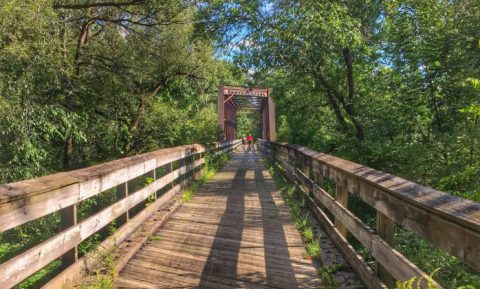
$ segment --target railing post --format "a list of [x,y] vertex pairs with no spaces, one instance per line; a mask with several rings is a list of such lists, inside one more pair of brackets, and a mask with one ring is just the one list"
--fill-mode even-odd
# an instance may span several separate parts
[[289,173],[293,176],[295,176],[295,160],[293,155],[292,157],[293,151],[294,150],[289,147],[287,147],[287,161],[288,169]]
[[323,176],[321,168],[321,166],[317,161],[313,161],[312,164],[313,175],[314,181],[315,184],[322,188],[323,184]]
[[[203,168],[205,165],[204,163],[203,165],[198,167],[199,168],[194,168],[194,179],[195,181],[199,181],[201,179],[202,175]],[[193,158],[193,162],[197,162],[196,161],[201,159],[202,156],[201,153],[197,153]]]
[[278,148],[276,144],[272,143],[269,143],[268,145],[270,149],[270,154],[273,162],[276,163],[278,162],[278,155],[277,148]]
[[[377,233],[384,241],[393,246],[394,240],[394,231],[395,223],[389,218],[382,213],[377,210],[376,227]],[[395,280],[392,276],[379,262],[375,262],[376,265],[375,270],[378,277],[390,288],[394,288]]]
[[303,154],[302,161],[302,171],[307,178],[310,178],[311,165],[310,164],[310,158],[308,156],[304,155]]
[[190,150],[187,150],[185,157],[182,162],[183,162],[183,166],[185,170],[185,172],[182,177],[183,181],[186,185],[187,187],[191,182],[191,177],[190,179],[189,174],[191,167],[191,154]]
[[[76,204],[63,208],[60,212],[61,221],[60,226],[62,231],[71,227],[77,225],[77,208]],[[62,255],[62,267],[67,268],[78,260],[78,247],[76,246],[70,250]]]
[[[311,167],[311,160],[308,155],[303,155],[302,158],[302,171],[305,176],[309,179],[310,179]],[[304,186],[304,189],[307,195],[311,197],[314,197],[310,194],[312,193],[309,186]]]
[[[336,186],[336,201],[340,203],[344,208],[348,208],[348,190],[342,185],[337,183]],[[337,219],[335,219],[335,225],[340,233],[343,237],[347,238],[347,234],[348,232],[345,226]]]
[[[173,162],[170,162],[169,165],[169,173],[173,172]],[[172,189],[175,185],[173,180],[171,183],[171,187]]]
[[[153,169],[151,173],[151,177],[152,177],[154,183],[157,179],[156,174],[156,169]],[[154,195],[154,199],[157,199],[157,191],[156,191],[152,194]]]
[[[128,182],[126,182],[121,184],[116,187],[116,201],[119,201],[127,197],[128,197]],[[128,209],[126,212],[119,216],[116,220],[117,227],[119,227],[128,222],[129,218],[129,214]]]

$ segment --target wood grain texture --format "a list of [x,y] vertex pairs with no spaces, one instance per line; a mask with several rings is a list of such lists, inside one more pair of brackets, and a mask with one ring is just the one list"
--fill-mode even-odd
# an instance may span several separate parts
[[[187,167],[182,167],[158,179],[151,184],[133,193],[77,224],[69,228],[49,239],[26,251],[1,264],[0,265],[0,288],[9,288],[17,284],[29,276],[34,273],[79,244],[93,234],[97,232],[130,209],[146,199],[152,194],[187,172]],[[199,166],[204,163],[204,158],[196,161],[195,166]]]
[[117,283],[118,288],[266,288],[319,288],[321,284],[315,269],[310,260],[305,259],[305,252],[301,237],[291,221],[288,211],[269,174],[256,153],[238,153],[210,182],[202,186],[189,203],[183,204],[155,234],[156,238],[152,238],[127,264],[120,273]]
[[[66,266],[76,263],[77,257],[76,246],[90,236],[104,227],[115,219],[125,214],[130,209],[175,180],[187,173],[196,169],[204,164],[206,158],[200,158],[206,151],[205,146],[195,144],[165,149],[127,158],[121,159],[82,169],[9,184],[0,185],[0,232],[4,231],[46,215],[60,211],[62,218],[62,232],[16,256],[0,264],[0,288],[9,288],[19,283],[57,258],[62,257]],[[122,195],[117,198],[116,202],[78,224],[76,222],[76,214],[75,205],[81,201],[112,188],[124,184],[125,190]],[[188,164],[156,180],[151,184],[129,195],[126,190],[128,181],[145,174],[155,173],[155,169],[176,161],[182,161],[188,159]],[[230,151],[241,142],[239,140],[212,144],[217,152]]]
[[[117,186],[149,172],[166,164],[194,155],[205,153],[207,147],[197,144],[164,149],[135,156],[117,160],[82,169],[50,175],[38,178],[12,183],[0,185],[0,233],[7,230],[68,207],[81,201]],[[219,153],[225,151],[229,152],[239,145],[239,140],[214,143],[210,145]]]
[[438,191],[374,169],[329,155],[317,152],[305,147],[262,141],[262,145],[268,148],[267,152],[276,151],[278,156],[277,160],[291,176],[298,176],[302,168],[295,163],[306,156],[312,159],[313,173],[328,179],[345,188],[394,222],[403,226],[434,245],[450,254],[459,258],[475,270],[480,272],[480,218],[480,203],[475,202]]
[[[145,225],[144,223],[155,214],[160,214],[160,220],[155,218],[155,224],[147,229],[153,229],[161,224],[178,206],[178,201],[174,200],[174,196],[178,194],[184,186],[184,182],[175,186],[161,196],[153,203],[136,215],[127,223],[121,227],[112,235],[102,242],[98,247],[105,251],[109,251],[115,248],[131,247],[131,243],[128,242],[130,236],[140,235],[146,238],[144,231],[138,232],[139,228]],[[102,260],[99,260],[96,252],[94,251],[81,258],[74,264],[62,272],[42,287],[44,289],[70,288],[82,278],[84,273],[89,271],[91,267],[95,267]],[[129,248],[128,253],[120,256],[116,261],[116,266],[119,271],[131,257],[129,254],[136,251]],[[163,207],[167,204],[171,205],[166,208],[167,212],[163,212]],[[128,244],[124,244],[126,240]]]
[[0,186],[0,231],[4,231],[67,207],[142,175],[165,164],[185,157],[189,155],[205,151],[205,147],[198,145],[189,145],[157,151],[114,161],[66,173],[61,173],[44,177]]

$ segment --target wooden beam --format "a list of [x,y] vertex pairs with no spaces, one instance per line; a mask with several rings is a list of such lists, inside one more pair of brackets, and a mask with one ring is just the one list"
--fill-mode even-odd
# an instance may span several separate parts
[[[346,209],[348,208],[348,190],[340,184],[336,184],[336,201],[342,206]],[[347,238],[347,233],[348,233],[347,229],[341,221],[336,218],[335,219],[335,226],[336,226],[338,230],[344,238]]]
[[[313,187],[314,182],[304,176],[301,170],[292,171],[296,151],[311,158],[314,163],[314,170],[352,193],[374,208],[379,212],[379,234],[372,234],[366,229],[357,230],[363,226],[353,225],[351,218],[343,217],[342,210],[347,210],[337,202],[329,203],[328,198],[321,199],[321,204],[337,213],[331,212],[364,246],[371,249],[373,257],[396,279],[404,280],[417,270],[411,262],[396,251],[388,243],[392,241],[393,231],[393,223],[400,224],[417,235],[448,253],[457,257],[472,267],[475,271],[480,271],[480,208],[480,204],[451,195],[446,194],[358,164],[296,145],[286,145],[273,142],[269,142],[269,146],[276,146],[275,150],[280,152],[280,162],[290,174],[303,179],[303,182],[311,182]],[[381,237],[382,233],[385,239]]]
[[[60,210],[60,220],[61,232],[77,225],[77,205],[75,204]],[[74,263],[78,261],[78,247],[74,245],[74,247],[62,255],[62,268],[66,268]]]
[[448,253],[461,259],[475,270],[480,272],[480,219],[480,203],[475,202],[419,185],[404,179],[326,154],[317,152],[305,147],[290,145],[285,145],[291,149],[297,150],[315,159],[320,165],[323,176],[335,182],[345,183],[349,192],[357,196],[365,202],[398,224],[415,233],[422,238]]
[[[177,194],[182,190],[182,184],[179,184],[171,188],[154,202],[132,218],[128,223],[118,229],[113,235],[109,237],[100,244],[99,247],[107,251],[109,251],[117,247],[136,231],[140,228],[142,224]],[[57,288],[68,288],[81,279],[83,273],[87,269],[87,264],[91,266],[101,261],[94,253],[88,254],[83,257],[74,264],[62,272],[42,287],[42,289]],[[116,264],[117,268],[117,272],[119,272],[127,259],[122,259],[123,262],[119,262]],[[171,209],[167,215],[168,216],[175,211]],[[158,226],[163,222],[157,222]]]
[[[318,205],[320,204],[333,214],[335,218],[335,229],[330,230],[331,234],[338,234],[342,238],[337,241],[339,246],[343,246],[346,259],[353,262],[352,266],[359,266],[359,264],[355,259],[351,259],[347,248],[342,245],[341,239],[346,241],[344,232],[348,231],[352,233],[363,246],[372,253],[373,257],[386,268],[394,276],[399,280],[404,281],[414,277],[422,277],[421,288],[428,288],[427,275],[402,255],[395,250],[385,241],[344,206],[330,195],[330,194],[319,187],[313,181],[307,177],[301,169],[296,168],[294,178],[301,184],[300,188],[304,193],[315,205],[311,209],[315,212],[319,212],[317,215],[325,225],[330,226],[331,223]],[[358,272],[364,282],[367,283],[377,279],[372,277],[373,271],[369,270],[370,273],[362,272]],[[282,168],[286,173],[290,166],[287,162],[281,161]],[[308,190],[314,192],[310,195],[303,187],[308,187]],[[442,288],[438,283],[432,282],[438,288]]]
[[224,94],[224,87],[223,85],[219,86],[217,101],[217,107],[218,127],[219,131],[218,140],[220,141],[225,140],[225,115]]
[[0,232],[4,231],[65,208],[102,192],[108,190],[159,167],[176,160],[184,158],[188,151],[199,153],[205,152],[205,146],[196,144],[160,150],[136,156],[113,161],[83,169],[38,178],[0,186]]
[[[62,232],[20,254],[0,264],[0,288],[11,288],[56,259],[63,256],[64,266],[71,264],[78,264],[77,259],[76,246],[81,242],[116,219],[141,202],[185,173],[203,165],[205,158],[197,158],[190,167],[184,166],[157,179],[154,170],[169,163],[206,152],[205,146],[195,144],[161,150],[110,162],[83,169],[0,186],[0,230],[6,230],[37,218],[60,210]],[[77,224],[76,204],[80,201],[119,185],[119,197],[115,203]],[[153,174],[155,181],[151,184],[129,195],[126,186],[127,181],[147,173]],[[239,139],[229,142],[214,143],[214,147],[218,152],[229,151],[240,143]]]
[[[0,265],[0,288],[9,288],[19,283],[23,280],[73,248],[92,235],[97,232],[124,213],[149,197],[150,195],[187,172],[187,168],[184,166],[164,176],[148,186],[143,188],[123,199],[113,204],[72,227],[1,264]],[[205,160],[201,159],[195,163],[195,167],[202,165]]]
[[[382,213],[377,211],[376,227],[377,233],[388,245],[393,246],[394,242],[394,230],[395,226],[394,222]],[[391,288],[395,288],[395,280],[389,272],[388,268],[382,265],[380,262],[376,261],[376,268],[375,266],[377,276],[388,286]]]
[[[275,118],[276,120],[275,111],[275,104],[272,97],[269,94],[268,101],[268,140],[272,141],[276,141],[276,123]],[[270,94],[270,90],[269,93]]]
[[234,96],[235,98],[235,95],[231,95],[229,96],[224,100],[224,104],[231,100]]
[[[121,184],[116,187],[116,200],[119,201],[127,197],[128,197],[128,182],[124,182],[126,183]],[[125,213],[121,215],[116,219],[117,225],[118,228],[128,222],[129,218],[129,213],[127,210]]]

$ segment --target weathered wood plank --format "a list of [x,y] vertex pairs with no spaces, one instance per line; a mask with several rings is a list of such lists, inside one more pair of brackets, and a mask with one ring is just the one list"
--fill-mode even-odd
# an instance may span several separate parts
[[[142,224],[171,199],[182,190],[183,184],[177,184],[177,185],[161,196],[153,203],[136,215],[127,223],[121,227],[111,236],[98,245],[106,250],[110,250],[117,247],[133,234],[136,230],[142,226]],[[85,264],[92,262],[91,259],[98,261],[94,256],[83,257],[67,269],[63,271],[41,288],[44,289],[49,289],[64,288],[65,285],[73,284],[81,278],[83,273],[86,269]],[[117,269],[121,270],[128,260],[125,256],[117,260]],[[134,253],[135,249],[128,252]],[[163,222],[158,222],[159,226]],[[170,214],[166,214],[167,218]],[[87,257],[89,261],[87,262]]]
[[[382,191],[382,193],[389,193],[405,201],[416,205],[454,222],[476,230],[480,230],[480,204],[463,198],[441,192],[437,190],[414,183],[396,176],[392,175],[358,164],[329,155],[316,152],[304,147],[297,146],[296,149],[307,155],[312,157],[322,165],[334,170],[339,174],[343,173],[356,178],[360,181],[370,183]],[[354,189],[350,192],[357,193]]]
[[375,170],[352,162],[314,151],[304,147],[292,145],[284,145],[276,143],[268,143],[281,151],[288,151],[288,160],[285,160],[285,156],[280,155],[284,160],[279,161],[284,168],[292,175],[297,174],[298,169],[293,167],[295,151],[299,152],[306,156],[311,157],[313,161],[314,172],[335,182],[343,184],[349,191],[357,196],[396,223],[400,224],[441,249],[461,259],[475,270],[480,272],[480,218],[480,204],[413,183],[398,177]]
[[[385,242],[376,243],[374,248],[373,240],[381,240],[381,237],[376,234],[364,223],[344,206],[330,196],[327,192],[320,188],[298,170],[296,175],[299,179],[313,190],[314,202],[323,204],[334,216],[335,220],[339,220],[342,225],[342,231],[338,230],[344,237],[343,233],[345,229],[352,233],[372,254],[375,259],[390,273],[398,280],[403,281],[410,279],[414,277],[423,277],[422,288],[427,288],[429,284],[425,281],[430,277],[426,274],[415,265]],[[433,281],[431,282],[439,288],[443,288],[440,285]],[[388,235],[389,240],[394,235]]]
[[[376,225],[376,229],[378,234],[385,242],[391,246],[393,246],[394,242],[394,233],[395,225],[393,221],[380,212],[377,211]],[[392,288],[395,287],[395,280],[391,274],[388,271],[380,262],[376,261],[376,273],[383,282]],[[404,280],[403,278],[399,280]]]
[[193,151],[197,153],[205,151],[204,147],[199,145],[189,145],[157,151],[138,156],[113,161],[84,169],[49,176],[0,186],[0,232],[14,227],[70,206],[83,200],[148,172],[155,168],[176,160],[183,158]]
[[[9,184],[0,185],[0,232],[4,231],[54,212],[61,211],[63,232],[30,249],[25,252],[14,257],[0,265],[0,287],[8,288],[18,283],[55,259],[63,255],[63,261],[65,265],[75,262],[71,267],[63,272],[78,272],[76,246],[80,242],[103,227],[114,219],[118,217],[162,187],[190,170],[200,167],[206,159],[192,156],[199,156],[206,151],[205,146],[195,144],[161,150],[110,162],[87,168]],[[148,186],[123,199],[80,223],[76,225],[76,217],[75,204],[85,199],[149,172],[155,172],[155,169],[164,165],[183,158],[195,159],[187,164],[187,168],[183,167],[167,175]],[[233,150],[240,141],[231,141],[215,145],[218,152]],[[121,228],[131,228],[138,224],[134,223]],[[149,212],[148,208],[138,215],[145,217],[145,212]]]
[[[87,238],[107,225],[128,210],[141,202],[147,198],[153,193],[180,176],[186,173],[186,168],[182,167],[157,180],[153,183],[106,208],[76,225],[49,239],[0,265],[0,288],[9,288],[18,283],[42,268],[74,247]],[[205,159],[197,160],[196,166],[202,165]]]
[[[346,188],[340,184],[336,184],[336,201],[343,207],[347,209],[348,203],[348,192]],[[343,236],[347,239],[347,232],[348,232],[346,228],[343,224],[341,220],[340,222],[336,217],[335,221],[335,225],[337,229],[341,234]]]
[[[61,230],[65,230],[74,226],[77,225],[77,205],[75,204],[60,211],[60,222]],[[65,268],[75,263],[78,259],[78,253],[77,246],[76,246],[70,250],[64,254],[63,254],[61,262],[62,262],[62,267]]]
[[[142,282],[156,284],[157,288],[169,288],[163,283],[166,279],[181,287],[210,288],[310,288],[320,286],[316,271],[310,260],[306,260],[304,246],[300,236],[289,217],[288,210],[284,203],[271,178],[255,155],[244,154],[245,158],[234,158],[209,184],[202,186],[190,202],[181,207],[156,234],[160,239],[148,242],[120,273],[120,278],[138,279]],[[118,285],[124,284],[123,280]]]

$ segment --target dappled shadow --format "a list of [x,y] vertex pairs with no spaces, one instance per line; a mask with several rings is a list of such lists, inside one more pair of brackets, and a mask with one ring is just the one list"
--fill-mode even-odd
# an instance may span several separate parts
[[[202,272],[199,287],[209,287],[214,282],[219,282],[230,288],[249,287],[260,285],[276,288],[299,288],[289,251],[287,236],[283,227],[285,220],[279,217],[279,210],[274,200],[275,186],[271,181],[264,178],[268,174],[264,169],[259,157],[255,152],[237,153],[233,160],[233,165],[227,168],[237,170],[229,188],[225,190],[226,198],[226,208],[218,224],[209,255]],[[303,246],[298,238],[297,243]]]
[[[248,162],[248,157],[242,157],[244,158],[231,160],[239,163],[235,167],[237,170],[231,184],[230,190],[225,188],[228,192],[225,211],[220,221],[204,268],[201,277],[199,287],[207,287],[212,279],[211,276],[224,276],[232,279],[233,283],[228,285],[235,286],[235,278],[237,274],[238,253],[242,242],[228,242],[228,248],[226,248],[225,238],[241,241],[242,237],[244,205],[244,194],[237,191],[242,188],[244,182],[247,169],[246,163]],[[225,263],[221,256],[222,251],[228,251],[234,254],[229,254],[228,267]],[[232,224],[236,224],[232,231]]]
[[[285,232],[283,228],[283,222],[278,219],[279,211],[271,194],[276,191],[273,185],[271,189],[265,189],[258,192],[262,210],[263,224],[263,233],[265,257],[266,279],[267,285],[278,285],[278,266],[280,262],[282,266],[282,282],[288,284],[288,288],[298,288],[298,286],[294,271],[290,259],[290,255],[288,249],[288,245]],[[256,184],[265,182],[263,166],[261,164],[258,155],[254,155],[254,158],[257,164],[254,170],[255,180]],[[273,239],[275,243],[272,242]]]
[[144,282],[155,284],[156,288],[171,288],[178,286],[188,288],[254,288],[259,289],[280,288],[284,289],[315,287],[318,283],[318,275],[310,262],[303,259],[304,249],[301,239],[290,218],[288,211],[269,174],[256,152],[242,152],[234,154],[232,159],[218,172],[212,180],[201,186],[198,192],[176,212],[172,214],[168,221],[155,233],[158,239],[149,241],[126,266],[120,274],[123,283],[134,282]]

